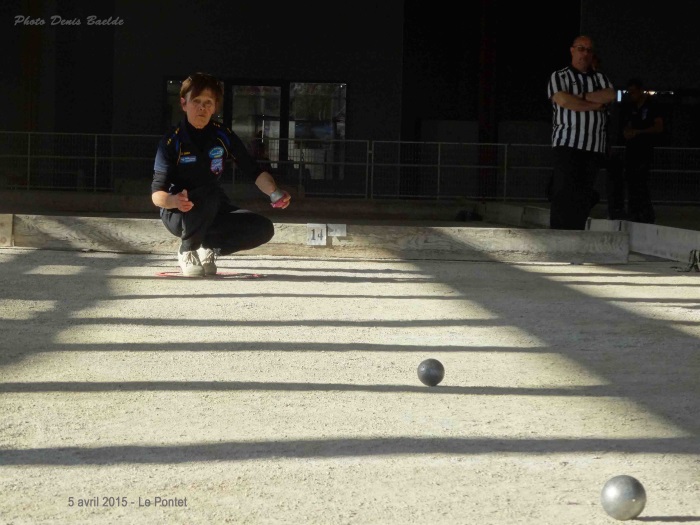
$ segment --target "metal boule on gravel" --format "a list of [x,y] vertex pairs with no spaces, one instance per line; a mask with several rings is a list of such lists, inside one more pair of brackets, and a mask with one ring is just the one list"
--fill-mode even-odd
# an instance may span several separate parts
[[418,367],[417,372],[419,380],[424,384],[428,386],[436,386],[443,380],[445,373],[445,369],[442,363],[436,359],[430,358],[421,362]]
[[618,520],[629,520],[638,517],[641,513],[645,506],[647,497],[645,489],[639,480],[629,475],[618,475],[608,480],[603,487],[601,494],[601,504],[608,515]]

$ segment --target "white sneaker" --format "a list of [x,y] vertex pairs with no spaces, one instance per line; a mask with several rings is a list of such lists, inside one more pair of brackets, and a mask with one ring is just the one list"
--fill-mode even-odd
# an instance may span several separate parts
[[205,271],[200,261],[196,251],[187,251],[182,253],[178,253],[178,259],[183,275],[187,277],[202,277],[205,275]]
[[201,264],[204,270],[204,274],[207,276],[212,275],[216,275],[217,271],[216,261],[217,255],[217,251],[208,248],[200,247],[197,251],[198,256]]

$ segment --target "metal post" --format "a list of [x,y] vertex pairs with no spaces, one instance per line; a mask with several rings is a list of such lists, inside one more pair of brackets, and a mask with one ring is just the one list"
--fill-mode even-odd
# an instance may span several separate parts
[[436,199],[439,200],[440,196],[440,190],[441,168],[441,155],[442,143],[438,143],[438,147],[437,170],[437,178]]
[[398,150],[397,165],[398,169],[397,178],[397,197],[399,197],[400,199],[401,193],[401,166],[402,168],[401,159],[401,147],[402,143],[400,141],[398,144]]
[[97,162],[98,140],[98,136],[96,133],[94,141],[94,161],[93,184],[93,192],[97,192],[97,168],[98,160]]
[[366,180],[365,185],[365,198],[372,199],[373,187],[373,172],[372,151],[372,147],[370,142],[367,142],[366,159],[366,165],[365,176]]
[[303,143],[300,143],[299,152],[300,152],[299,161],[299,170],[298,189],[298,193],[301,195],[303,191],[303,169],[304,163],[305,157],[304,159]]
[[26,185],[28,191],[30,188],[30,183],[31,161],[31,133],[28,133],[28,138],[27,161],[27,168]]
[[505,145],[504,160],[504,173],[503,196],[504,203],[507,199],[507,184],[508,162],[508,144]]

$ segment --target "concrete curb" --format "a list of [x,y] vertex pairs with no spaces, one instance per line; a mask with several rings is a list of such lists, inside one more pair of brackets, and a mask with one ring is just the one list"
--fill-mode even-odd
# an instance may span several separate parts
[[[246,253],[266,255],[337,257],[528,262],[624,263],[628,261],[629,237],[625,232],[592,232],[536,229],[441,226],[411,226],[352,224],[335,224],[336,230],[345,230],[343,236],[328,235],[327,227],[322,245],[309,245],[310,223],[275,223],[276,234],[270,242]],[[30,215],[12,215],[11,219],[12,227],[11,246],[49,249],[109,251],[132,253],[176,253],[179,243],[178,239],[168,234],[159,219]],[[8,222],[8,216],[1,216],[0,224]]]
[[[629,236],[629,248],[630,252],[684,262],[688,261],[691,250],[700,249],[700,231],[620,220],[613,220],[589,218],[587,225],[587,231],[604,232],[623,232]],[[473,209],[482,216],[484,220],[524,228],[549,228],[549,209],[532,206],[490,202],[488,203],[472,203]]]
[[700,231],[690,230],[626,221],[622,221],[622,231],[627,232],[630,239],[630,246],[634,246],[636,252],[677,261],[688,262],[691,250],[700,249]]
[[621,231],[629,234],[630,244],[630,251],[676,261],[689,261],[690,251],[700,249],[700,231],[683,229],[650,224],[619,220],[589,219],[589,230],[594,231]]

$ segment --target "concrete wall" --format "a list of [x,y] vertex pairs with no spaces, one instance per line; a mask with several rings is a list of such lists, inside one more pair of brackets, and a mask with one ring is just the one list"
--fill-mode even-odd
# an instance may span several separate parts
[[[700,8],[695,0],[671,0],[651,9],[640,9],[636,1],[585,0],[563,4],[549,0],[538,3],[539,12],[557,12],[557,23],[553,25],[546,16],[533,16],[529,3],[500,10],[494,1],[471,4],[467,18],[451,7],[429,9],[419,1],[358,2],[335,4],[317,1],[278,4],[204,1],[58,0],[6,0],[0,4],[0,45],[6,52],[0,74],[0,129],[14,131],[104,132],[160,134],[163,130],[164,77],[182,77],[201,68],[228,77],[318,82],[337,81],[348,82],[348,138],[376,140],[428,140],[420,135],[423,121],[477,121],[485,103],[493,99],[495,122],[550,122],[551,114],[544,90],[551,71],[568,63],[571,38],[580,31],[592,34],[602,55],[604,69],[618,86],[632,76],[643,76],[649,87],[689,92],[681,107],[672,108],[673,146],[699,147],[700,133],[693,124],[700,118],[700,98],[691,93],[700,91],[700,68],[696,67],[700,36],[695,27]],[[15,26],[13,17],[20,15],[85,19],[89,15],[122,18],[121,26]],[[524,132],[510,130],[507,135],[521,136]],[[513,27],[511,20],[528,20]],[[484,82],[485,68],[493,74]]]
[[421,122],[421,140],[427,142],[447,142],[470,143],[478,143],[478,123],[475,121],[460,121],[438,120],[425,120]]
[[603,68],[614,83],[621,86],[631,77],[642,77],[649,88],[659,90],[700,89],[700,69],[698,65],[698,48],[700,44],[700,32],[696,29],[700,15],[700,4],[694,0],[670,0],[642,9],[638,1],[627,0],[581,0],[581,24],[583,31],[593,37],[603,59]]
[[[421,122],[421,140],[428,142],[452,142],[479,143],[478,121],[426,120]],[[552,126],[550,122],[530,121],[501,121],[498,127],[498,142],[508,144],[543,144],[547,145],[551,143]]]
[[115,32],[114,103],[114,131],[118,133],[149,133],[162,131],[162,111],[165,75],[183,78],[195,71],[206,71],[221,77],[264,80],[282,79],[305,82],[344,82],[348,84],[348,106],[347,138],[395,140],[399,138],[402,49],[403,2],[392,0],[385,2],[359,2],[336,4],[316,0],[298,3],[186,1],[182,0],[137,3],[125,0],[116,0],[115,10],[126,22]]
[[[9,52],[0,72],[0,130],[143,134],[159,134],[164,131],[165,77],[183,78],[195,71],[207,71],[223,77],[256,80],[348,83],[346,138],[398,140],[400,135],[403,35],[403,1],[332,3],[315,0],[301,3],[238,2],[167,0],[132,1],[128,0],[108,0],[97,3],[85,0],[53,0],[42,2],[10,0],[0,3],[0,14],[4,29],[0,34],[0,45]],[[86,17],[121,19],[121,25],[88,26]],[[44,20],[44,26],[14,25],[17,14]],[[80,25],[52,25],[52,15],[67,21],[80,20]]]

